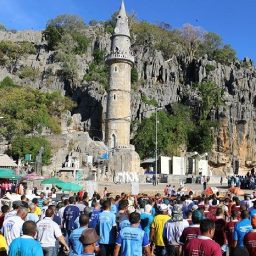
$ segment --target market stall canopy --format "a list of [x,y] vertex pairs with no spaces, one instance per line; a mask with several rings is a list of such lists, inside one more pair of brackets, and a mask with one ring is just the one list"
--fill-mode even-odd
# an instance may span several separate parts
[[0,168],[0,178],[5,179],[17,180],[21,178],[21,176],[16,174],[16,172],[14,170],[5,168]]
[[17,165],[8,155],[4,154],[0,154],[0,167],[5,168],[13,168],[17,167]]
[[208,187],[208,188],[204,190],[204,194],[208,196],[214,194],[216,194],[218,192],[218,188],[214,187]]
[[44,185],[48,184],[46,185],[51,184],[56,185],[61,183],[65,183],[64,182],[55,177],[54,177],[47,179],[41,182],[41,184],[46,184]]
[[78,192],[82,190],[82,186],[78,184],[74,183],[66,182],[67,183],[63,182],[55,185],[60,188],[64,191],[74,192]]

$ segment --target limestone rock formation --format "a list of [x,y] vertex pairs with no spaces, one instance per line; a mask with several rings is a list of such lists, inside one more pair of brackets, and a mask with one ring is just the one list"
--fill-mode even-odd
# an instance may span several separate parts
[[[219,109],[218,113],[212,112],[212,119],[219,119],[219,126],[216,132],[214,147],[209,159],[213,168],[219,172],[229,172],[234,165],[234,161],[239,161],[240,169],[245,170],[255,165],[256,154],[256,70],[253,66],[251,60],[247,58],[243,61],[233,63],[228,66],[208,60],[207,56],[190,61],[186,58],[181,56],[174,56],[168,60],[164,59],[161,52],[147,46],[133,45],[132,50],[135,56],[135,66],[138,72],[139,80],[133,88],[132,97],[132,119],[139,121],[143,118],[150,116],[152,107],[143,101],[143,95],[149,99],[154,100],[161,106],[168,106],[172,103],[181,101],[186,95],[186,100],[192,104],[196,102],[198,96],[190,85],[195,82],[200,82],[206,79],[214,81],[219,87],[223,88],[225,97],[225,105]],[[63,140],[71,134],[86,132],[95,140],[102,140],[105,126],[104,122],[106,109],[106,92],[101,83],[81,81],[88,68],[89,63],[93,60],[93,52],[95,48],[110,52],[110,34],[106,33],[102,25],[98,24],[92,27],[89,26],[86,32],[91,38],[91,44],[86,55],[77,57],[79,65],[78,73],[80,81],[75,86],[59,77],[58,72],[61,68],[61,63],[52,61],[53,52],[49,52],[41,32],[37,31],[5,32],[0,31],[0,40],[25,41],[32,42],[38,50],[37,54],[23,57],[17,61],[17,69],[25,65],[39,68],[40,74],[34,81],[21,79],[15,73],[11,74],[4,66],[0,66],[0,81],[8,75],[20,84],[28,84],[45,91],[59,90],[64,94],[72,97],[77,103],[77,107],[72,114],[68,114],[62,124],[64,135]],[[68,146],[65,141],[65,153],[58,155],[61,159],[66,154]]]

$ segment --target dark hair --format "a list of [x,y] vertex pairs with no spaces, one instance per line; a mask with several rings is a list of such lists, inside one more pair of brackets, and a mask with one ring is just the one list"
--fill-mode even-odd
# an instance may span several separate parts
[[224,213],[222,208],[220,207],[218,207],[216,211],[216,216],[219,216],[223,214]]
[[63,204],[64,202],[64,206],[68,205],[69,201],[69,199],[64,199]]
[[121,201],[120,199],[119,206],[119,210],[124,210],[129,204],[128,200],[122,199]]
[[49,204],[48,209],[52,209],[54,212],[56,210],[56,206],[54,205],[50,205]]
[[76,201],[74,196],[71,196],[69,199],[69,203],[72,204],[74,204]]
[[140,222],[140,214],[136,212],[132,212],[129,216],[129,220],[131,224],[136,224]]
[[232,255],[233,256],[249,256],[249,254],[246,248],[238,247],[236,247],[233,252]]
[[111,204],[109,200],[105,200],[102,202],[102,206],[103,210],[106,210],[110,208]]
[[247,210],[243,210],[241,213],[241,219],[244,219],[249,218],[249,212]]
[[89,221],[89,217],[87,215],[83,214],[81,214],[79,218],[79,223],[81,228],[82,227],[88,225]]
[[38,204],[38,199],[37,198],[33,198],[32,201],[32,203],[37,204]]
[[55,214],[54,213],[53,209],[47,209],[45,213],[45,216],[47,217],[51,217]]
[[213,220],[207,219],[203,219],[202,221],[201,219],[200,226],[200,230],[202,234],[208,232],[210,230],[211,230],[215,228],[215,222]]
[[27,196],[23,195],[21,196],[21,200],[23,200],[27,198],[25,197]]
[[23,235],[34,236],[37,230],[37,226],[35,222],[33,221],[25,221],[22,226],[22,229]]
[[212,202],[213,207],[215,205],[217,205],[217,199],[213,199]]
[[235,210],[235,211],[232,212],[231,217],[233,218],[237,218],[239,216],[239,212]]
[[1,208],[2,213],[5,213],[9,211],[10,207],[7,205],[3,205]]

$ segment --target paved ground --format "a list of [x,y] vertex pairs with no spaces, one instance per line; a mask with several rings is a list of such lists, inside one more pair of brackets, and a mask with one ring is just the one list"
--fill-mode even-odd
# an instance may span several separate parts
[[[105,186],[106,187],[107,187],[108,192],[114,193],[112,194],[114,195],[119,194],[123,192],[127,193],[131,193],[131,185],[129,184],[118,184],[103,182],[99,182],[98,187],[99,191],[102,192]],[[148,183],[146,184],[140,184],[140,193],[145,193],[149,195],[153,195],[159,192],[159,193],[163,194],[164,189],[166,185],[167,184],[159,184],[156,186],[152,186],[154,185]],[[185,184],[185,187],[189,190],[187,191],[192,190],[195,194],[199,194],[203,192],[203,188],[201,184]],[[218,188],[220,192],[226,192],[227,190],[227,186],[223,185],[222,187],[220,184],[212,184],[210,185]],[[171,184],[177,186],[175,187],[179,187],[179,184]],[[250,194],[250,191],[246,191],[249,192]]]

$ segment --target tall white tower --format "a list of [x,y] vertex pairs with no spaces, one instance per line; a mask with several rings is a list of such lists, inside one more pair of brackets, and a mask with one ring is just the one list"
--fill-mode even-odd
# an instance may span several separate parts
[[110,41],[112,41],[110,54],[107,56],[106,61],[110,68],[109,75],[109,86],[107,104],[107,110],[105,140],[109,148],[130,148],[130,134],[131,112],[131,69],[134,63],[134,58],[131,53],[130,47],[131,47],[129,26],[128,25],[128,18],[126,14],[124,2],[123,0],[118,14],[116,18],[116,26]]

